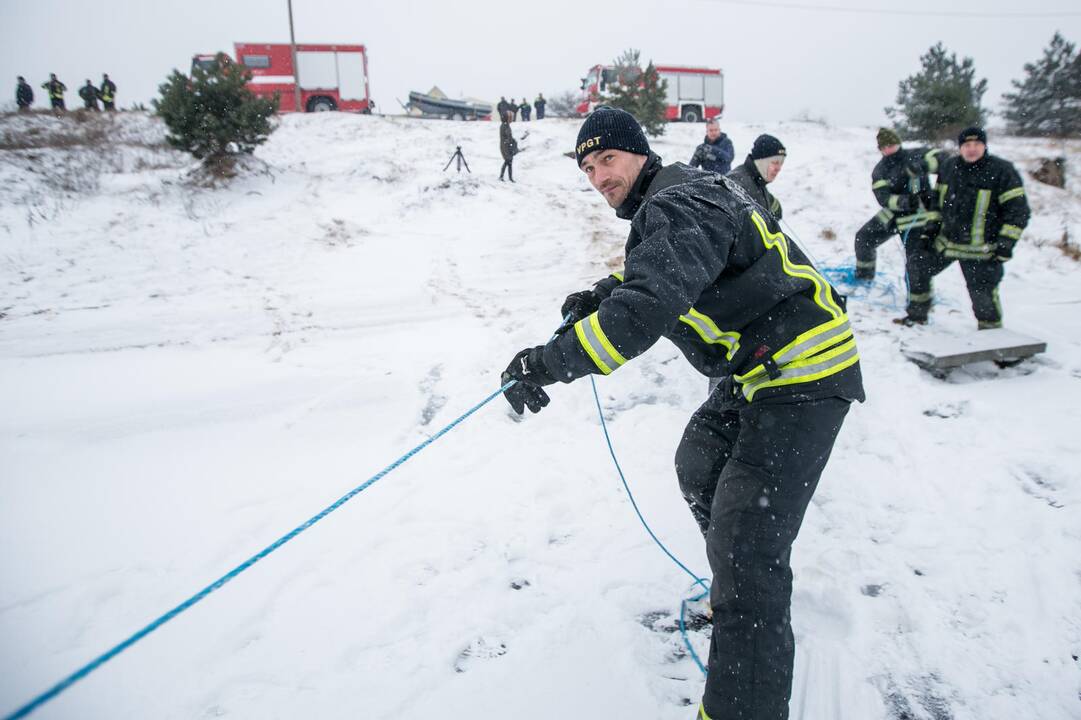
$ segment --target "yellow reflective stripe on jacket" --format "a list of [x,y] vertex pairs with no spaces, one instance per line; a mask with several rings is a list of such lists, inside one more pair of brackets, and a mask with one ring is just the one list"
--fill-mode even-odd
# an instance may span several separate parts
[[942,207],[944,206],[944,199],[948,189],[948,184],[939,183],[936,188],[938,194],[938,198],[939,206]]
[[776,214],[780,210],[781,206],[779,200],[775,197],[771,197],[770,208],[769,208],[771,213]]
[[766,248],[777,250],[781,258],[783,271],[790,276],[802,278],[810,281],[814,286],[814,302],[835,318],[843,317],[844,313],[833,299],[831,286],[819,272],[812,266],[792,263],[788,256],[787,239],[782,232],[770,233],[759,213],[752,212],[751,219],[759,233]]
[[622,272],[612,272],[611,276],[616,278],[621,284],[624,280],[624,276]]
[[986,218],[987,212],[989,208],[991,196],[991,190],[987,189],[982,189],[978,191],[972,221],[971,229],[970,229],[972,245],[982,244],[985,240]]
[[884,208],[878,212],[875,217],[878,220],[884,225],[889,225],[894,216],[893,212],[886,208]]
[[941,214],[936,211],[927,211],[911,215],[897,218],[897,225],[900,230],[904,230],[910,227],[921,227],[930,222],[941,220]]
[[939,164],[937,155],[938,156],[939,151],[936,149],[932,149],[925,154],[923,158],[927,167],[927,172],[930,174],[937,174]]
[[[843,315],[810,329],[799,335],[791,342],[772,355],[772,360],[782,370],[790,364],[813,356],[825,349],[844,341],[853,339],[851,328],[847,316]],[[734,379],[739,383],[753,382],[758,378],[768,375],[764,365],[759,365],[743,375],[735,375]]]
[[712,720],[712,718],[708,715],[704,709],[704,704],[700,704],[699,711],[697,718],[697,720]]
[[607,375],[626,362],[625,358],[618,352],[601,329],[597,312],[595,312],[575,324],[575,331],[581,345],[603,374]]
[[680,320],[694,329],[704,342],[711,344],[721,344],[727,349],[726,359],[730,361],[739,347],[740,332],[720,330],[713,320],[706,315],[691,307],[686,314],[680,316]]
[[941,244],[940,252],[947,257],[957,259],[988,259],[990,256],[990,247],[986,244],[974,245],[958,244],[943,240]]
[[1004,192],[998,196],[998,200],[999,204],[1003,204],[1013,199],[1024,196],[1025,194],[1024,188],[1019,186]]
[[890,185],[889,181],[885,179],[882,179],[877,181],[872,184],[872,190],[878,189],[882,187],[886,187]]
[[899,204],[903,196],[896,194],[891,194],[888,199],[887,208],[893,211],[900,211]]
[[795,361],[781,368],[779,377],[772,379],[767,375],[743,384],[743,396],[750,402],[758,391],[767,388],[815,381],[837,373],[858,362],[859,357],[853,337],[849,340],[826,351],[808,358]]
[[1015,240],[1019,240],[1021,236],[1023,229],[1018,226],[1008,224],[1004,224],[999,231],[999,235]]

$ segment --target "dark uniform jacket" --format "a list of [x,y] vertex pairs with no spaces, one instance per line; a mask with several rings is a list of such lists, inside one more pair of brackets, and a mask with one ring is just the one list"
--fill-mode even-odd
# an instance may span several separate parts
[[[881,209],[875,217],[886,227],[905,233],[914,227],[922,227],[939,219],[938,212],[933,209],[934,199],[929,174],[937,173],[940,161],[945,157],[938,149],[919,147],[915,148],[903,148],[891,155],[883,157],[875,166],[872,173],[872,191]],[[917,175],[908,168],[919,165],[922,171]]]
[[106,80],[102,82],[99,94],[104,103],[111,103],[115,101],[116,90],[116,86],[114,82],[110,80]]
[[87,108],[97,107],[97,101],[99,96],[99,92],[97,88],[89,83],[79,88],[78,94]]
[[1010,162],[986,153],[983,158],[974,163],[967,163],[959,156],[948,159],[941,165],[935,190],[935,204],[942,216],[942,229],[935,245],[936,249],[952,258],[984,260],[994,257],[1009,258],[1031,215],[1020,175]]
[[16,97],[17,106],[22,107],[28,107],[33,103],[34,97],[32,88],[27,82],[22,82],[17,84]]
[[52,99],[63,99],[64,93],[67,89],[65,84],[58,80],[50,80],[42,84],[42,88],[46,89],[51,100]]
[[511,161],[518,150],[517,142],[513,136],[509,123],[503,122],[500,127],[500,151],[502,156],[505,161]]
[[715,141],[711,142],[707,137],[695,150],[689,165],[695,168],[700,167],[707,171],[719,173],[724,175],[729,173],[734,156],[734,150],[732,142],[726,134],[722,133]]
[[802,253],[779,230],[773,217],[763,212],[732,179],[677,164],[662,168],[659,156],[651,156],[617,215],[631,221],[623,271],[599,282],[594,290],[603,298],[597,310],[548,343],[543,349],[543,362],[553,377],[564,382],[589,374],[609,374],[653,345],[662,335],[672,341],[699,372],[712,377],[726,377],[724,392],[754,403],[775,398],[782,402],[832,396],[861,401],[864,397],[856,347],[842,299]]
[[767,184],[749,154],[744,163],[728,174],[730,178],[740,185],[760,206],[768,210],[778,221],[782,216],[782,208],[780,202],[767,190]]

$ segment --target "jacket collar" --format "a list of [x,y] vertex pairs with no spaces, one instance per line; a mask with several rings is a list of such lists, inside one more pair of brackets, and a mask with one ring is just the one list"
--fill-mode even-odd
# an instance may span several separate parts
[[749,153],[743,164],[753,181],[758,185],[765,187],[766,183],[759,170],[755,162]]
[[633,218],[644,199],[653,180],[662,167],[662,159],[651,151],[648,157],[625,200],[616,210],[617,217],[628,220]]

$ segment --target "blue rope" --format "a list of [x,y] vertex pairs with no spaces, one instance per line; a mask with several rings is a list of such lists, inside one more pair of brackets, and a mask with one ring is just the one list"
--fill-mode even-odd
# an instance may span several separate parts
[[626,479],[614,450],[608,430],[594,377],[591,374],[590,379],[597,409],[605,439],[614,464],[633,508],[641,523],[655,543],[674,563],[694,580],[694,584],[702,587],[704,591],[692,598],[682,600],[679,621],[680,632],[685,646],[695,663],[703,674],[707,674],[707,670],[692,646],[686,631],[685,616],[688,602],[695,602],[707,596],[709,592],[709,587],[705,580],[698,576],[684,565],[679,559],[674,556],[652,530],[642,514]]
[[351,490],[329,506],[178,605],[66,677],[7,716],[3,720],[16,720],[24,717],[51,700],[125,650],[166,623],[193,606],[249,568],[315,524],[401,465],[444,435],[474,413],[517,382],[512,380],[471,408],[443,428],[357,487]]

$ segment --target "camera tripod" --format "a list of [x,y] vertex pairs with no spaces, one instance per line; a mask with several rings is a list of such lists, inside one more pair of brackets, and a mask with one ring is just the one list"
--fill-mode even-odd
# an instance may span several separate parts
[[444,173],[456,159],[457,161],[457,172],[460,173],[463,165],[464,165],[467,172],[471,174],[468,164],[465,159],[460,146],[456,146],[456,149],[447,164],[443,169]]

